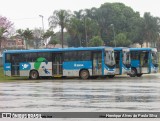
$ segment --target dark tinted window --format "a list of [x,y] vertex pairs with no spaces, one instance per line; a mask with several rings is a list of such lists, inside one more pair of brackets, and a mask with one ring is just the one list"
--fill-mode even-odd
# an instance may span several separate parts
[[34,62],[38,59],[36,58],[42,57],[49,61],[53,60],[52,59],[51,53],[22,53],[18,54],[19,53],[15,54],[6,54],[6,63],[8,63],[12,61],[13,62]]
[[37,53],[24,53],[24,60],[22,61],[27,62],[35,62],[37,58]]
[[5,61],[6,63],[10,63],[11,59],[11,55],[10,54],[6,54],[5,57]]
[[43,52],[45,53],[38,53],[37,58],[39,57],[43,57],[44,58],[48,61],[51,61],[52,59],[52,54],[48,52]]
[[91,52],[89,51],[71,51],[69,52],[65,52],[64,55],[64,60],[67,61],[84,61],[92,59],[91,58]]

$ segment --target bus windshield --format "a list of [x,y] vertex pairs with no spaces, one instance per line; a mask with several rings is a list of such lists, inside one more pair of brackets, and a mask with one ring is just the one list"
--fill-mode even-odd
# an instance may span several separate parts
[[153,65],[154,64],[158,64],[158,59],[157,52],[153,51],[152,52],[151,57]]
[[114,55],[114,51],[106,51],[106,58],[105,56],[106,60],[105,58],[105,64],[110,67],[111,67],[115,66],[115,60]]
[[131,63],[130,54],[130,52],[128,51],[123,51],[123,64],[127,64],[127,65]]

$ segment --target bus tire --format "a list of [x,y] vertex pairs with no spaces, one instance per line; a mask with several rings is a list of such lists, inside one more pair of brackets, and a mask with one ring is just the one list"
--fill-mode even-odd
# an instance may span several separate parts
[[114,75],[108,75],[108,78],[114,78],[116,76]]
[[137,74],[137,70],[135,68],[131,68],[130,78],[131,77],[135,77]]
[[141,77],[143,75],[141,74],[137,74],[137,77]]
[[34,70],[33,69],[30,73],[30,77],[28,78],[33,79],[38,79],[39,78],[39,74],[38,71]]
[[89,78],[89,71],[87,70],[81,70],[79,75],[81,79],[83,79],[84,80]]

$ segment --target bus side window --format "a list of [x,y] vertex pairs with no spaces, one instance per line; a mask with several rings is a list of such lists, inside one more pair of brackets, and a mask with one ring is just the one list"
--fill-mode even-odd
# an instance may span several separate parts
[[6,63],[10,63],[11,61],[11,55],[10,54],[6,54]]
[[66,61],[72,61],[76,60],[76,56],[77,56],[76,52],[65,52],[64,54],[65,58],[64,56],[65,60]]
[[88,51],[78,51],[77,54],[77,60],[79,60],[86,61],[91,59],[91,53]]
[[27,62],[35,62],[37,58],[37,53],[25,53],[23,54],[24,58],[24,61]]
[[47,61],[51,61],[52,59],[51,53],[47,52],[48,53],[45,52],[43,53],[37,53],[37,58],[40,57],[42,57],[46,59]]
[[135,60],[139,60],[139,56],[138,52],[131,52],[131,59]]

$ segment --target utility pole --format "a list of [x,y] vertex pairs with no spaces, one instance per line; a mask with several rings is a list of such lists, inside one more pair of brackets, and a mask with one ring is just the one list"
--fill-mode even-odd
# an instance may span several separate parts
[[44,19],[43,15],[40,15],[38,16],[42,18],[42,27],[44,33],[44,24],[43,17]]
[[115,34],[114,24],[109,25],[112,27],[113,31],[113,36],[115,47],[116,47]]

